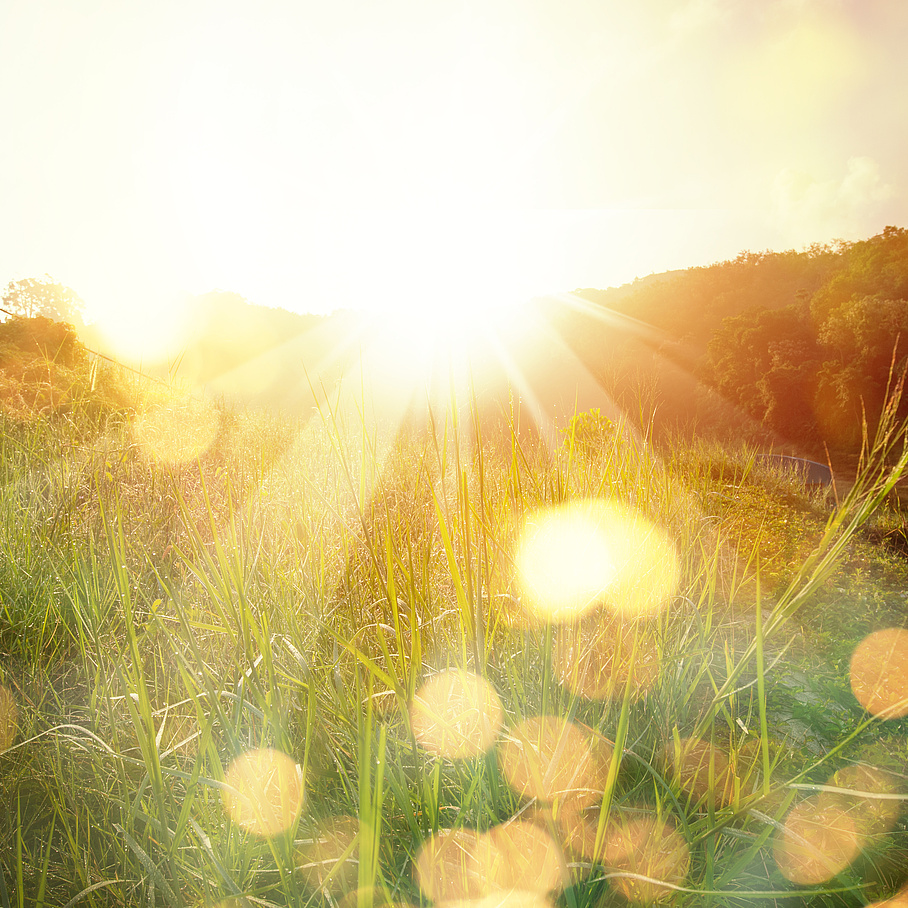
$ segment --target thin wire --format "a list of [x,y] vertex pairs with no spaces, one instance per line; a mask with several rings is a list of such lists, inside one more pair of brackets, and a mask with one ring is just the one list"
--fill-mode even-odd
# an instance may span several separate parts
[[[153,381],[169,387],[168,382],[145,373],[138,369],[128,366],[113,358],[90,348],[82,344],[85,350],[89,353],[100,358],[112,363],[120,368],[127,370],[136,374],[147,380]],[[0,307],[0,312],[15,318],[21,318],[21,314],[15,313]]]

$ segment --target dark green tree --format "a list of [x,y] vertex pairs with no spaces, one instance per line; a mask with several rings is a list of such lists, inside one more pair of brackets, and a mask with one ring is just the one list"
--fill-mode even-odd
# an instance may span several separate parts
[[793,305],[780,309],[763,309],[725,320],[708,345],[708,369],[714,385],[726,399],[739,406],[749,415],[790,439],[806,441],[816,432],[812,415],[812,400],[819,353],[818,345],[801,307]]
[[890,299],[908,299],[908,229],[888,227],[882,233],[867,240],[844,246],[840,258],[840,269],[814,294],[810,305],[814,324],[818,331],[837,308],[856,298],[875,296]]
[[[853,297],[833,310],[823,324],[820,333],[824,362],[818,378],[818,405],[822,412],[822,421],[828,425],[827,434],[838,435],[857,443],[862,424],[866,419],[871,431],[882,410],[887,393],[891,393],[894,381],[908,365],[908,300],[867,296]],[[900,408],[904,414],[906,407],[902,402]]]

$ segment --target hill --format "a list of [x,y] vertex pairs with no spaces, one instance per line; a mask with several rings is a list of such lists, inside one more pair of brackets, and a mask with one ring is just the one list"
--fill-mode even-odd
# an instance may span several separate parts
[[636,394],[647,385],[660,402],[655,418],[657,428],[668,430],[684,425],[728,438],[743,436],[817,455],[827,450],[844,455],[859,450],[865,423],[872,435],[890,389],[905,367],[908,354],[908,230],[892,227],[865,241],[813,247],[803,252],[743,253],[731,261],[657,275],[612,290],[578,290],[566,305],[564,298],[544,303],[549,319],[598,380],[620,397]]

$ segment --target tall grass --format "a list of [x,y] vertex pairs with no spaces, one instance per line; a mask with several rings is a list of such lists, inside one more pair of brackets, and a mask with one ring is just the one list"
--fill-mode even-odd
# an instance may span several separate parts
[[[861,905],[894,892],[907,874],[903,820],[882,823],[867,805],[899,803],[905,792],[900,721],[867,717],[838,673],[839,700],[849,722],[820,754],[792,732],[792,715],[775,707],[804,694],[778,680],[819,660],[814,644],[830,632],[816,608],[843,583],[843,568],[906,468],[903,427],[885,421],[848,496],[833,509],[793,487],[785,495],[755,472],[751,453],[676,445],[658,451],[647,435],[589,414],[576,419],[555,450],[511,425],[492,429],[470,408],[397,433],[327,406],[308,425],[291,425],[223,411],[215,442],[193,462],[160,464],[123,422],[77,440],[64,424],[5,422],[0,449],[0,694],[0,707],[17,725],[0,757],[0,905],[289,905],[482,900],[559,901],[567,906],[658,901],[726,906],[793,899],[800,904]],[[633,621],[603,610],[553,623],[530,614],[517,554],[528,515],[543,515],[575,500],[616,501],[673,541],[679,578],[665,607]],[[578,664],[606,637],[614,648],[598,694],[579,684]],[[827,792],[825,820],[789,831],[808,792]],[[838,833],[806,843],[807,857],[787,855],[786,833],[802,844],[824,825]],[[430,679],[449,685],[447,702],[427,702]],[[877,744],[867,776],[833,775],[869,763],[865,744]],[[822,725],[822,709],[807,692],[808,719]],[[851,622],[852,648],[864,630]]]

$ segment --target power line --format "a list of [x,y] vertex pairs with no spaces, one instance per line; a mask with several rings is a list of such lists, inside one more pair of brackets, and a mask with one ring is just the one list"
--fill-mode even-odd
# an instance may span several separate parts
[[[169,387],[168,383],[162,379],[148,375],[140,370],[129,366],[107,355],[88,347],[80,340],[83,347],[88,353],[105,360],[115,365],[120,368],[130,371],[140,376],[144,379],[159,383]],[[0,311],[14,318],[19,318],[21,315],[9,311],[0,306]]]

